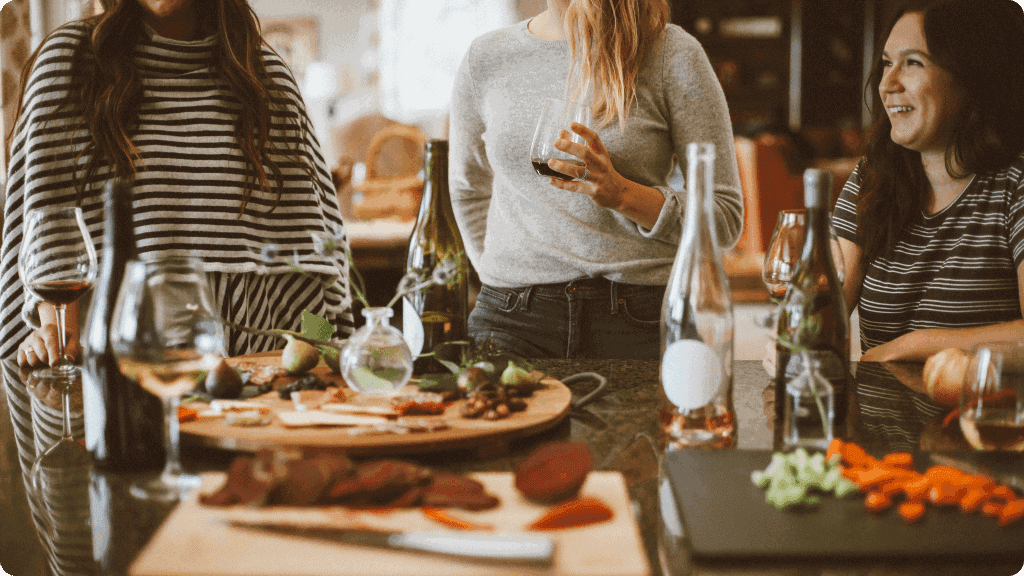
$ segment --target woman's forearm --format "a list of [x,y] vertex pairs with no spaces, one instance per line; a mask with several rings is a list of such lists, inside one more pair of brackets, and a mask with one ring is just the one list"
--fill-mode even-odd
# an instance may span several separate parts
[[642,185],[623,178],[622,189],[620,205],[612,208],[643,227],[649,229],[654,228],[665,202],[664,196],[658,189]]
[[860,360],[865,361],[925,361],[934,353],[947,348],[959,348],[967,350],[986,342],[1009,341],[1020,341],[1024,336],[1024,320],[1016,320],[1011,322],[968,328],[941,328],[916,330],[891,341],[868,350]]

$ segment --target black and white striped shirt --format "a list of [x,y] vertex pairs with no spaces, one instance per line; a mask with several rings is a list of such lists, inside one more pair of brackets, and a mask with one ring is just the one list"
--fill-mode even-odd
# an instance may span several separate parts
[[[934,215],[917,214],[903,232],[891,257],[878,257],[867,264],[859,301],[859,310],[862,352],[912,331],[929,328],[956,328],[988,325],[1022,319],[1017,270],[1024,258],[1024,158],[1022,154],[1007,168],[991,174],[978,174],[953,203]],[[855,202],[860,188],[862,163],[847,182],[834,210],[833,222],[837,235],[856,243],[857,220]]]
[[[263,57],[269,75],[278,83],[272,98],[297,115],[298,121],[275,112],[269,137],[290,153],[274,156],[283,173],[284,187],[278,191],[272,174],[270,192],[252,191],[243,215],[239,211],[249,172],[234,133],[240,103],[219,78],[214,53],[216,37],[191,42],[164,39],[147,27],[134,45],[134,58],[143,86],[139,123],[130,136],[141,157],[133,187],[136,237],[140,255],[197,256],[204,260],[221,314],[229,320],[255,328],[299,330],[302,309],[329,319],[341,338],[354,330],[348,279],[348,249],[335,192],[292,75],[280,58],[265,47]],[[78,22],[63,27],[46,40],[30,76],[11,154],[0,260],[0,358],[9,356],[30,331],[21,318],[22,308],[34,309],[17,275],[17,264],[24,212],[38,205],[77,205],[74,165],[89,136],[77,116],[55,106],[68,90],[73,53],[89,32],[88,25]],[[112,171],[102,166],[90,182],[80,205],[97,251],[101,253],[103,224],[102,188]],[[234,355],[281,348],[283,341],[228,330],[228,353]],[[343,249],[325,256],[316,252],[313,234],[340,237]],[[301,268],[314,276],[298,274],[283,260],[268,262],[262,255],[271,244],[290,261],[297,255]],[[316,178],[312,183],[302,164],[312,165]]]

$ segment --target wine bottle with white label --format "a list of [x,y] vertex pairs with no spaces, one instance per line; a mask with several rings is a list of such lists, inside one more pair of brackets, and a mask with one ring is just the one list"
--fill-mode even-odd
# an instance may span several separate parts
[[661,327],[661,355],[660,378],[665,396],[659,417],[670,448],[702,447],[709,448],[730,448],[735,446],[736,422],[732,398],[733,335],[734,327],[731,293],[715,228],[713,195],[715,150],[711,143],[690,143],[687,148],[687,197],[681,242],[673,266],[663,305]]
[[[804,174],[804,197],[806,209],[806,231],[801,257],[778,314],[775,395],[774,447],[778,450],[788,447],[784,431],[786,399],[798,377],[804,372],[804,358],[811,358],[818,364],[818,373],[830,383],[834,396],[834,428],[839,431],[846,423],[848,384],[850,380],[849,360],[850,356],[849,319],[842,286],[834,263],[828,214],[832,189],[830,172],[808,168]],[[807,410],[817,410],[817,403],[808,402]]]
[[[468,260],[451,205],[448,182],[448,141],[435,139],[426,142],[424,158],[425,180],[420,209],[410,241],[407,259],[407,271],[426,279],[447,270],[444,279],[403,298],[403,334],[414,358],[414,374],[449,372],[434,356],[416,357],[422,353],[429,353],[443,342],[466,341],[468,334]],[[457,346],[446,346],[439,352],[442,359],[458,362],[462,354]]]

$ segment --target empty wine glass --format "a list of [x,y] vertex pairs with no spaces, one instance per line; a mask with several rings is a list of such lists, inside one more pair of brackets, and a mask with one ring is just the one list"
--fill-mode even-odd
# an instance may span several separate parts
[[200,375],[215,367],[226,354],[222,324],[214,313],[212,293],[200,260],[193,258],[168,258],[149,262],[133,261],[128,263],[112,317],[110,330],[111,346],[122,373],[162,400],[164,409],[167,462],[159,478],[133,485],[131,492],[136,497],[167,502],[179,499],[199,485],[198,476],[183,473],[180,462],[178,408],[181,395],[194,388]]
[[58,353],[55,365],[38,371],[37,378],[56,380],[71,380],[80,377],[81,371],[66,358],[64,353],[66,336],[65,323],[66,306],[75,301],[92,287],[97,274],[97,256],[80,207],[46,207],[29,210],[25,218],[24,230],[18,265],[19,276],[29,293],[39,300],[50,303],[55,308],[58,333]]
[[589,106],[550,98],[545,99],[533,140],[530,153],[533,168],[540,176],[551,177],[566,181],[573,181],[575,177],[554,170],[548,164],[549,159],[556,159],[578,166],[583,166],[583,161],[579,158],[555,148],[554,143],[562,130],[569,132],[569,139],[586,147],[586,141],[570,129],[571,123],[575,122],[589,126],[591,119],[591,111]]
[[[795,273],[801,257],[806,232],[805,223],[806,210],[802,209],[792,209],[779,212],[776,226],[770,239],[763,263],[762,278],[773,301],[779,302],[785,295]],[[839,281],[843,283],[845,279],[845,269],[843,257],[837,237],[831,224],[829,228],[831,253]],[[764,321],[765,327],[773,327],[774,313],[770,313]]]

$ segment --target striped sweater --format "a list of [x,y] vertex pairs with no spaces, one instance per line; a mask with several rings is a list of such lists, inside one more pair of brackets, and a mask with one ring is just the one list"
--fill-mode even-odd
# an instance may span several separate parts
[[[283,171],[284,187],[278,191],[272,176],[270,192],[252,191],[243,214],[239,212],[249,171],[233,132],[240,103],[218,78],[214,55],[215,37],[185,42],[163,38],[147,27],[134,44],[134,59],[144,87],[138,125],[130,134],[140,156],[133,188],[135,235],[141,257],[190,255],[202,258],[208,268],[215,299],[224,318],[253,328],[298,330],[302,309],[328,318],[342,337],[354,330],[348,279],[348,247],[335,192],[292,75],[280,58],[268,49],[262,53],[268,73],[278,83],[272,98],[293,113],[291,119],[275,112],[270,137],[289,153],[274,158]],[[89,32],[87,25],[76,21],[58,30],[45,41],[29,79],[11,153],[0,256],[0,358],[11,355],[30,330],[23,320],[23,309],[31,315],[36,305],[26,293],[16,273],[24,213],[35,206],[80,205],[97,251],[102,254],[103,215],[102,190],[112,171],[106,166],[98,169],[78,204],[74,165],[89,136],[78,116],[55,105],[68,91],[73,53]],[[228,354],[235,355],[280,348],[283,341],[228,329]],[[317,254],[315,236],[341,237],[343,249],[333,253]],[[298,273],[283,259],[267,259],[275,250],[289,261],[297,258],[308,275]],[[312,165],[316,179],[312,182],[300,163]]]
[[[960,328],[988,325],[1022,319],[1017,269],[1024,260],[1024,155],[1020,155],[1010,166],[995,173],[977,175],[953,203],[934,215],[919,214],[910,221],[890,257],[879,257],[867,263],[858,304],[862,352],[915,330],[930,328]],[[857,243],[856,201],[860,188],[860,169],[859,165],[844,187],[833,214],[833,222],[837,235]]]

